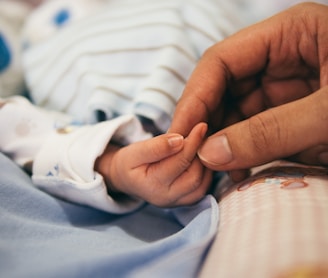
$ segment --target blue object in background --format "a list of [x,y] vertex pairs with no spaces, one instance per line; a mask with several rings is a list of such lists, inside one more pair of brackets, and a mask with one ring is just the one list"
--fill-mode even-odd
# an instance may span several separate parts
[[68,9],[64,8],[60,10],[54,15],[53,22],[56,24],[54,25],[60,26],[64,25],[70,18],[70,11]]
[[10,49],[6,40],[5,36],[0,32],[0,73],[6,70],[9,66],[11,62],[11,54]]

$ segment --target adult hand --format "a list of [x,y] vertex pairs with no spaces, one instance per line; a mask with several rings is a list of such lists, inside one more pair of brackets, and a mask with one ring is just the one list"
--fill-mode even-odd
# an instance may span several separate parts
[[[216,132],[205,141],[198,153],[203,163],[208,167],[215,170],[228,170],[247,169],[273,160],[292,156],[299,161],[314,164],[328,164],[328,12],[328,6],[311,3],[304,3],[293,7],[264,21],[247,28],[208,49],[195,69],[177,106],[170,131],[186,135],[195,124],[203,121],[208,122],[212,132]],[[236,179],[246,177],[238,170],[239,175]]]

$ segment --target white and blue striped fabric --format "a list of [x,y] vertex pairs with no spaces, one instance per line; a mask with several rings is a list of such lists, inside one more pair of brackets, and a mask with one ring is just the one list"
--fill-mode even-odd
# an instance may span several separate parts
[[99,120],[99,115],[108,120],[117,116],[131,113],[152,120],[159,131],[165,132],[169,126],[177,102],[191,73],[200,57],[207,48],[216,42],[221,40],[241,27],[236,4],[221,0],[170,0],[164,1],[142,0],[104,0],[92,1],[80,0],[68,1],[58,0],[48,2],[30,16],[24,30],[24,42],[26,49],[23,55],[26,78],[33,99],[37,105],[66,112],[74,116],[83,123],[93,123]]

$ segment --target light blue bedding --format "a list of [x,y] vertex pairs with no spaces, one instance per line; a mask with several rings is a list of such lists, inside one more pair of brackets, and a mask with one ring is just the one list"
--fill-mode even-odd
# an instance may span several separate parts
[[216,232],[219,218],[217,203],[213,197],[208,196],[194,206],[174,209],[161,209],[147,205],[138,211],[128,215],[121,216],[113,215],[59,200],[33,187],[30,178],[10,160],[0,153],[0,277],[31,277],[35,278],[40,277],[144,277],[196,277],[207,250]]

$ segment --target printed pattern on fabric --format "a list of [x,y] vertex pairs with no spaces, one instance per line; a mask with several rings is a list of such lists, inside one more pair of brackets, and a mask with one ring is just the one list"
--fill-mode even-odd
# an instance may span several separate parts
[[252,186],[256,186],[257,184],[278,185],[282,189],[293,189],[307,187],[309,184],[306,177],[317,177],[328,178],[328,169],[320,167],[299,166],[289,166],[284,166],[271,167],[263,170],[259,172],[253,177],[245,182],[240,184],[237,189],[238,191],[242,191],[247,189]]
[[[328,241],[328,220],[326,216],[328,212],[328,170],[323,168],[311,167],[283,162],[279,162],[258,170],[245,182],[235,185],[233,190],[227,190],[229,182],[221,188],[225,191],[219,201],[220,213],[220,224],[216,239],[210,251],[200,277],[245,277],[245,273],[250,277],[297,277],[295,276],[287,276],[288,273],[317,273],[324,271],[327,275]],[[327,277],[325,276],[301,276],[305,277]]]

